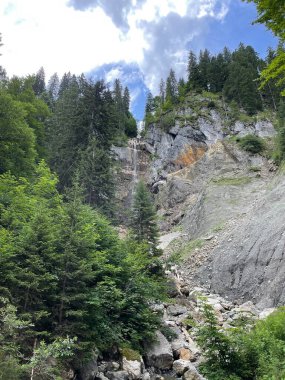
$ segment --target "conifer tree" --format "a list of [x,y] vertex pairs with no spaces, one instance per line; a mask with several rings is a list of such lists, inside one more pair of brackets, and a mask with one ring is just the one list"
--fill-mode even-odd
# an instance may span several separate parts
[[85,192],[85,199],[87,203],[96,207],[109,217],[112,216],[112,206],[114,195],[114,180],[112,170],[112,162],[110,154],[108,150],[102,148],[94,136],[88,144],[87,148],[82,153],[79,165],[79,174],[80,180]]
[[210,88],[210,70],[211,60],[210,53],[206,48],[204,51],[200,51],[199,58],[199,63],[198,68],[199,66],[200,81],[199,85],[202,90],[208,91]]
[[178,100],[178,86],[177,81],[174,70],[170,68],[170,72],[168,77],[166,81],[166,85],[165,98],[166,102],[170,105],[169,106],[176,104]]
[[47,102],[51,109],[54,111],[56,101],[58,97],[59,89],[59,85],[60,83],[59,78],[57,73],[54,73],[50,78],[48,82],[47,88],[47,92],[48,98]]
[[200,79],[199,69],[198,67],[197,58],[193,51],[190,51],[189,54],[187,70],[188,76],[188,89],[196,89],[199,87]]
[[163,79],[161,79],[159,89],[160,102],[160,106],[162,107],[165,101],[165,83]]
[[123,106],[124,112],[126,115],[129,111],[130,103],[130,93],[128,87],[126,87],[124,88],[123,99]]
[[179,101],[183,101],[186,93],[187,87],[186,89],[186,84],[183,78],[180,78],[178,82],[178,91]]
[[151,197],[149,192],[144,182],[140,180],[137,185],[135,191],[133,204],[132,211],[132,215],[131,219],[132,227],[135,238],[139,243],[145,241],[149,246],[149,251],[151,255],[158,255],[161,251],[157,248],[158,242],[158,227],[156,221],[156,215],[154,207],[152,203]]
[[153,96],[151,92],[149,91],[147,95],[146,103],[145,108],[145,113],[144,118],[145,124],[146,126],[152,122],[153,122],[153,116],[155,109],[155,105]]
[[41,67],[34,77],[33,89],[35,93],[36,96],[39,96],[43,94],[45,90],[45,73],[43,67]]

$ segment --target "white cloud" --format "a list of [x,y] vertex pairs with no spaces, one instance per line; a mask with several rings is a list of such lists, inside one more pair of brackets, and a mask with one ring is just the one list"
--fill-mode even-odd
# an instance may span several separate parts
[[[103,64],[121,61],[138,63],[144,74],[148,84],[154,89],[157,85],[160,77],[165,75],[171,67],[179,71],[186,58],[187,46],[192,39],[203,32],[204,23],[202,19],[206,16],[220,19],[226,16],[228,0],[120,0],[121,7],[110,7],[109,0],[14,0],[1,0],[0,9],[0,20],[2,37],[4,45],[1,50],[2,55],[0,64],[5,67],[9,75],[24,75],[35,72],[43,65],[48,76],[56,72],[60,75],[68,71],[77,74],[89,71]],[[117,73],[113,71],[112,76],[111,81]]]

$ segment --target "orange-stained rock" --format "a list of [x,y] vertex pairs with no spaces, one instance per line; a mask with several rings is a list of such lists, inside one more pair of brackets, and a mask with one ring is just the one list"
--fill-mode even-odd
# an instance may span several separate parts
[[180,359],[193,361],[195,358],[194,354],[187,348],[181,348],[179,351],[179,357]]
[[204,147],[202,147],[188,146],[177,158],[174,163],[183,167],[189,166],[196,162],[197,161],[205,154],[206,150]]

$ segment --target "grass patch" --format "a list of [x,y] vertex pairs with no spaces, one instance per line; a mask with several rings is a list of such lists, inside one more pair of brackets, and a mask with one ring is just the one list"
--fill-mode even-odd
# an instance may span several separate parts
[[121,348],[122,357],[123,356],[128,360],[135,361],[135,360],[139,361],[141,360],[141,356],[139,352],[132,349],[128,347],[125,347]]
[[226,225],[222,222],[223,223],[220,223],[213,228],[212,231],[214,233],[215,233],[219,232],[223,230],[225,226]]
[[238,186],[247,184],[251,182],[251,178],[247,177],[223,177],[215,179],[213,181],[216,185],[223,186]]
[[248,115],[244,113],[239,113],[238,118],[237,120],[244,123],[249,123],[249,124],[254,122],[255,121],[254,117]]
[[174,252],[172,253],[168,260],[168,262],[177,263],[184,259],[184,258],[190,254],[196,249],[202,248],[205,243],[205,241],[201,239],[195,239],[197,240],[192,240],[188,242],[183,245],[178,249]]

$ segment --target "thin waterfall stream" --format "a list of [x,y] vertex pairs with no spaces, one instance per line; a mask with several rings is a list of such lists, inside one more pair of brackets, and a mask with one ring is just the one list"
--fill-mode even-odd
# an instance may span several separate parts
[[131,147],[132,165],[132,170],[133,174],[132,181],[132,194],[134,194],[135,188],[138,181],[138,153],[139,139],[135,138],[131,140],[130,149]]

